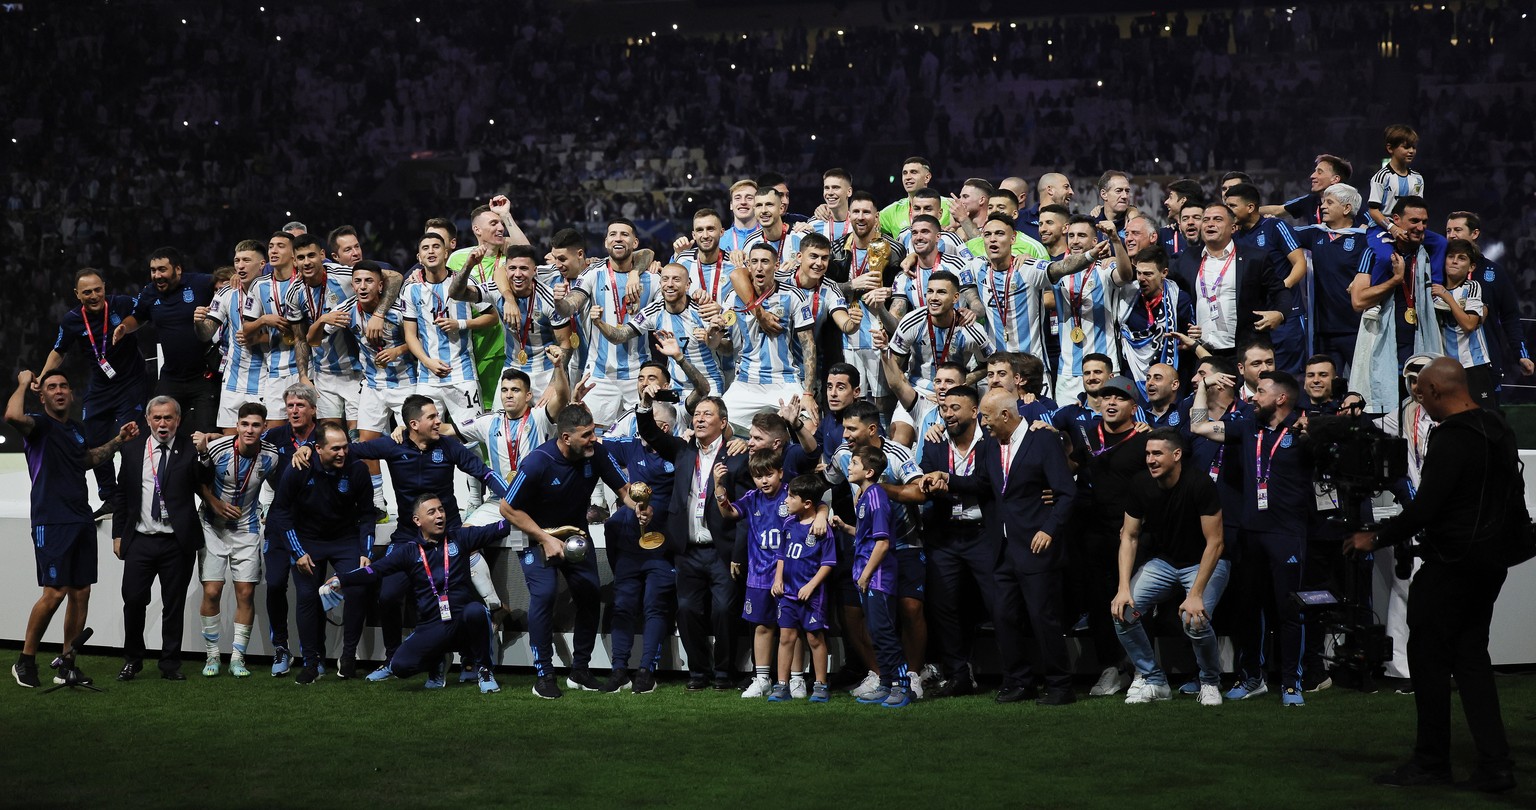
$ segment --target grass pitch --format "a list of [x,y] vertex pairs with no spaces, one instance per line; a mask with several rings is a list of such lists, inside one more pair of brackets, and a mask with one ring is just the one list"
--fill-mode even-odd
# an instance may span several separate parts
[[[1125,706],[1119,698],[1083,698],[1073,707],[997,706],[990,695],[931,701],[896,711],[857,704],[844,694],[823,706],[745,701],[735,693],[685,693],[680,680],[665,679],[653,695],[575,693],[555,702],[534,698],[527,671],[499,673],[502,692],[482,697],[473,683],[427,692],[422,677],[379,684],[339,681],[329,674],[308,688],[258,669],[249,679],[202,678],[196,661],[185,662],[186,683],[163,682],[152,667],[129,685],[113,681],[119,661],[91,655],[80,664],[107,692],[42,693],[0,684],[0,805],[82,807],[442,807],[507,806],[824,807],[1421,807],[1536,806],[1536,774],[1516,768],[1521,787],[1498,798],[1445,789],[1399,791],[1373,786],[1368,778],[1405,760],[1413,734],[1413,698],[1390,694],[1365,695],[1334,689],[1308,696],[1305,708],[1283,710],[1276,695],[1204,710],[1190,696],[1147,706]],[[1499,677],[1504,714],[1517,763],[1536,762],[1536,675]],[[1464,777],[1473,757],[1457,708],[1455,748],[1458,776]],[[16,652],[0,650],[7,668]]]

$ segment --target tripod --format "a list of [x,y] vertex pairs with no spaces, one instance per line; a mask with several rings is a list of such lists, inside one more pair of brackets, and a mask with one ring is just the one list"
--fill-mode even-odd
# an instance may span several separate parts
[[76,638],[67,644],[55,663],[65,681],[42,692],[48,694],[64,688],[75,689],[84,689],[99,693],[105,691],[88,683],[80,681],[80,673],[77,667],[67,666],[75,653],[93,634],[93,628],[85,628]]

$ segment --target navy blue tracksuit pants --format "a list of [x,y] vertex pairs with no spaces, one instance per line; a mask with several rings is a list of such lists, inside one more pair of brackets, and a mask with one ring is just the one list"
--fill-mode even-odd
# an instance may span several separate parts
[[866,622],[876,653],[882,682],[888,685],[908,685],[908,671],[894,613],[890,604],[896,599],[893,595],[871,589],[861,595]]
[[[306,666],[317,666],[325,656],[325,613],[317,590],[329,579],[327,568],[336,573],[353,571],[358,568],[359,556],[357,543],[353,540],[343,542],[315,543],[305,548],[313,564],[313,574],[306,574],[295,565],[292,570],[297,596],[297,608],[299,632]],[[366,612],[366,588],[362,586],[343,587],[344,630],[342,656],[354,656],[362,634]]]
[[552,676],[553,626],[559,574],[564,573],[575,609],[575,621],[572,668],[578,670],[588,668],[595,644],[601,613],[600,581],[595,549],[590,548],[584,560],[578,564],[565,563],[547,568],[530,547],[519,554],[519,561],[525,577],[530,599],[528,614],[530,648],[533,654],[536,675],[540,677]]
[[442,666],[444,655],[458,650],[465,661],[486,662],[490,660],[493,626],[483,603],[477,601],[469,604],[448,623],[436,618],[417,624],[412,635],[401,644],[389,662],[390,671],[397,677],[403,678],[425,671],[435,671]]

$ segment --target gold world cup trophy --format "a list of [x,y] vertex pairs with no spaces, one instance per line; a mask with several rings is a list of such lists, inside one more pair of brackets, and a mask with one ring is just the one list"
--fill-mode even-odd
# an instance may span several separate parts
[[[645,531],[648,522],[643,522],[639,525],[643,532],[638,541],[641,548],[645,550],[654,550],[660,548],[664,543],[664,536],[658,531]],[[631,482],[630,487],[630,497],[636,504],[641,505],[647,504],[652,498],[652,487],[644,482]]]
[[889,244],[882,238],[878,238],[871,244],[867,254],[867,272],[881,273],[886,266],[890,257]]

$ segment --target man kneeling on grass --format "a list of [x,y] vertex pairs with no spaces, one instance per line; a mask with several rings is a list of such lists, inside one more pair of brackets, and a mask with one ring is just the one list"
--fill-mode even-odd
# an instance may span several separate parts
[[478,673],[481,693],[500,691],[489,664],[493,627],[490,617],[471,580],[469,555],[490,543],[506,537],[511,527],[506,518],[509,507],[502,501],[503,519],[495,524],[446,530],[447,516],[442,500],[433,494],[417,499],[413,519],[419,530],[418,539],[375,564],[333,577],[328,584],[332,589],[373,583],[392,573],[404,572],[416,593],[420,620],[413,634],[402,643],[386,666],[393,675],[403,678],[428,670],[427,688],[443,688],[443,656],[455,650],[465,653],[464,660],[484,662]]
[[[1218,683],[1221,672],[1218,643],[1209,619],[1227,583],[1230,562],[1222,558],[1224,547],[1221,505],[1214,481],[1199,473],[1185,475],[1182,469],[1183,440],[1173,428],[1161,428],[1150,433],[1146,448],[1146,470],[1133,479],[1131,496],[1127,501],[1119,555],[1120,586],[1111,606],[1118,637],[1138,671],[1124,701],[1129,704],[1166,700],[1172,697],[1166,675],[1157,665],[1152,644],[1140,619],[1153,607],[1182,593],[1186,596],[1178,608],[1183,628],[1192,642],[1200,673],[1200,705],[1213,706],[1223,702]],[[1132,573],[1143,537],[1150,555],[1146,563]]]

